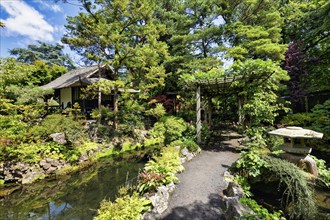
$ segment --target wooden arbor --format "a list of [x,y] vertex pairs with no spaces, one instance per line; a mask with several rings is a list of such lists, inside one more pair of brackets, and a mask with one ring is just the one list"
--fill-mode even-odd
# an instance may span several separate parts
[[[222,78],[202,79],[198,79],[186,81],[186,85],[192,88],[196,88],[196,113],[197,111],[196,119],[197,141],[199,144],[201,141],[201,131],[202,127],[201,110],[201,96],[203,95],[207,98],[208,106],[208,110],[206,113],[207,116],[205,118],[207,122],[211,125],[212,123],[212,98],[217,97],[227,97],[235,94],[239,94],[240,89],[232,84],[237,80],[241,79],[241,77],[220,77]],[[242,116],[240,116],[239,122],[242,123]],[[239,110],[242,105],[239,101]]]

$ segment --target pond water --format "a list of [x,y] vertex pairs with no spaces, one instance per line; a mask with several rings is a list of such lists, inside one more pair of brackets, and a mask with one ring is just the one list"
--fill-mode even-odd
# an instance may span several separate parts
[[[143,169],[144,163],[140,162],[121,162],[114,165],[112,163],[93,166],[84,171],[81,171],[70,176],[60,178],[49,181],[44,180],[37,183],[25,186],[21,186],[14,192],[8,196],[0,198],[0,220],[13,219],[17,220],[26,219],[40,219],[65,220],[69,219],[76,220],[87,220],[91,219],[96,215],[96,211],[99,207],[100,202],[104,199],[109,199],[113,201],[116,197],[119,187],[127,183],[136,181],[139,170]],[[2,189],[3,192],[9,189]]]

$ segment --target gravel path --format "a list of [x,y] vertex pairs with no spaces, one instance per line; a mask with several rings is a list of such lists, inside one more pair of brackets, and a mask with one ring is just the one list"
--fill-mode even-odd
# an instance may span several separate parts
[[222,212],[220,206],[220,197],[219,193],[223,190],[224,185],[223,180],[223,174],[232,163],[239,158],[239,154],[235,152],[230,148],[220,150],[204,150],[196,157],[191,161],[184,164],[185,170],[184,172],[178,175],[180,182],[177,186],[170,200],[168,209],[162,214],[160,219],[173,220],[211,220],[220,219]]

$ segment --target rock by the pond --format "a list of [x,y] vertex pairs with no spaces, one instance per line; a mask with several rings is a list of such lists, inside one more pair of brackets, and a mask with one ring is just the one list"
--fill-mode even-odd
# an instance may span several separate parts
[[160,214],[164,212],[167,208],[170,194],[174,191],[175,187],[175,185],[172,181],[171,183],[165,186],[161,186],[157,188],[157,191],[153,196],[149,197],[150,202],[151,201],[154,208],[143,215],[142,219],[147,220],[153,220],[158,218]]
[[36,165],[36,166],[31,167],[25,174],[23,174],[21,182],[23,183],[21,184],[28,184],[32,183],[37,180],[39,179],[43,179],[45,176],[44,172],[43,171],[40,167]]
[[50,136],[53,140],[55,142],[61,144],[66,144],[67,142],[66,138],[64,133],[52,133],[54,134],[50,134]]
[[40,164],[40,165],[44,170],[48,170],[51,166],[52,165],[45,160],[41,160],[39,164]]
[[243,189],[234,182],[230,182],[228,185],[228,187],[224,190],[224,194],[228,197],[232,197],[243,198],[244,194],[244,193]]
[[55,174],[58,170],[70,165],[70,164],[65,161],[52,158],[48,158],[40,161],[39,164],[32,164],[12,161],[7,163],[2,164],[0,168],[0,178],[4,180],[7,183],[16,183],[29,184],[39,179],[42,179],[49,175]]
[[230,173],[226,171],[224,174],[224,181],[226,185],[225,189],[223,190],[223,194],[221,207],[224,211],[224,218],[228,220],[235,219],[239,219],[246,213],[253,214],[253,212],[249,207],[242,205],[238,200],[244,196],[244,192],[242,188],[234,182],[233,183],[233,178],[234,178]]
[[227,209],[224,215],[226,220],[239,219],[245,215],[243,214],[250,213],[251,215],[251,210],[247,207],[241,204],[237,198],[235,197],[227,197],[226,200],[226,205]]

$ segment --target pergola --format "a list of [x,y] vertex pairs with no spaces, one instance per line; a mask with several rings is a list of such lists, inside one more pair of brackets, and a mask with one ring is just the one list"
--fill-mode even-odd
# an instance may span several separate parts
[[239,95],[241,93],[249,87],[253,87],[262,85],[265,81],[271,77],[275,72],[266,70],[263,72],[257,71],[252,71],[242,70],[241,75],[227,75],[215,76],[202,78],[197,78],[186,80],[185,81],[186,86],[192,89],[196,89],[196,110],[197,114],[196,118],[197,142],[200,143],[201,141],[201,129],[202,125],[201,116],[201,96],[202,94],[208,98],[208,104],[209,106],[207,116],[206,118],[208,122],[212,122],[212,113],[211,102],[212,98],[217,97],[228,97],[234,95],[238,95],[238,106],[239,119],[238,122],[242,125],[244,130],[245,124],[244,115],[240,114],[240,110],[243,107],[245,98],[244,95]]
[[[187,85],[191,88],[196,88],[196,113],[197,111],[196,119],[197,141],[199,144],[201,141],[201,130],[202,126],[201,113],[201,96],[203,95],[207,97],[208,105],[208,110],[206,119],[211,125],[212,119],[212,108],[211,103],[212,98],[217,97],[227,97],[233,95],[238,95],[241,90],[240,88],[232,85],[235,81],[243,79],[241,76],[232,77],[227,76],[223,77],[208,79],[198,79],[186,81],[186,85]],[[241,100],[239,97],[238,106],[238,112],[242,106]],[[240,114],[239,119],[239,123],[243,123],[243,118]]]

